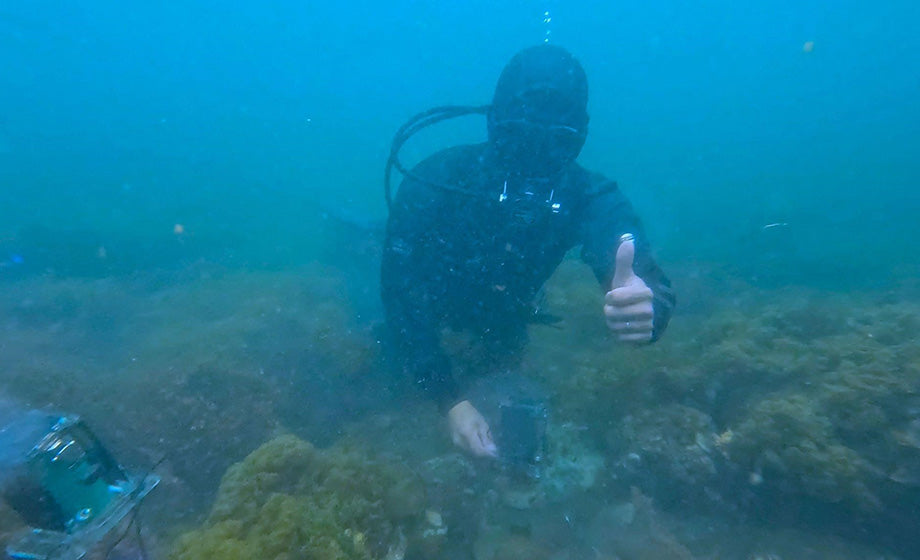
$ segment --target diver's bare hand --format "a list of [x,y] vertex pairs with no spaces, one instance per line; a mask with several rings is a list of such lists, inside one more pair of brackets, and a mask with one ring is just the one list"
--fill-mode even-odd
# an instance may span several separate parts
[[489,426],[485,419],[473,405],[467,399],[451,408],[448,414],[449,427],[454,444],[475,456],[482,457],[497,457],[498,452],[495,444],[492,439]]
[[619,341],[639,344],[651,341],[653,330],[653,293],[643,280],[633,272],[633,262],[635,251],[633,238],[625,236],[618,248],[615,261],[615,272],[610,292],[606,292],[604,310],[607,325],[616,335]]

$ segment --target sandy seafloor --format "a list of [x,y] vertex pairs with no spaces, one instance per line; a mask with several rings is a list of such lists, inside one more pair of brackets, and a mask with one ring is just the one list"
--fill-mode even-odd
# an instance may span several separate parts
[[[346,441],[366,454],[405,465],[425,482],[427,494],[415,515],[448,530],[425,554],[442,558],[736,558],[740,559],[907,558],[918,543],[913,531],[920,502],[920,344],[914,336],[920,323],[914,287],[860,294],[759,288],[703,266],[672,269],[683,302],[665,339],[649,349],[629,350],[612,346],[599,315],[599,291],[586,267],[574,260],[565,262],[547,289],[549,310],[566,319],[557,327],[534,326],[522,372],[541,383],[551,404],[549,471],[540,490],[511,483],[494,464],[466,459],[452,449],[435,409],[403,382],[383,374],[373,329],[380,312],[351,305],[349,277],[335,266],[315,262],[297,269],[253,271],[200,262],[178,269],[93,278],[36,274],[4,279],[0,293],[0,366],[7,395],[24,406],[81,414],[127,468],[143,471],[165,456],[157,471],[163,482],[142,505],[142,535],[152,558],[176,557],[175,538],[204,523],[224,470],[276,435],[291,433],[322,448]],[[121,558],[141,557],[130,536],[115,551]],[[12,512],[0,510],[4,533],[18,525]]]

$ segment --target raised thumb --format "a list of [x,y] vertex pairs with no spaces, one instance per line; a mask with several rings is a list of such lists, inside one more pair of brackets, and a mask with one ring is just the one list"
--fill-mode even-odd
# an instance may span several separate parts
[[634,238],[632,234],[625,234],[621,237],[621,241],[616,254],[614,275],[611,288],[613,289],[625,286],[635,275],[633,269],[633,262],[635,254]]

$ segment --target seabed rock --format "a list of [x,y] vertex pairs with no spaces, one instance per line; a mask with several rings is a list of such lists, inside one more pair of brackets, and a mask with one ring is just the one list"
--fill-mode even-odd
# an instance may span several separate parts
[[[205,525],[180,537],[171,556],[172,560],[241,559],[259,558],[323,560],[345,560],[400,559],[414,541],[424,540],[422,534],[426,528],[424,488],[415,475],[397,463],[375,460],[357,451],[338,448],[322,451],[290,434],[271,440],[229,469],[223,478],[217,498]],[[425,542],[426,549],[431,550],[431,542]]]

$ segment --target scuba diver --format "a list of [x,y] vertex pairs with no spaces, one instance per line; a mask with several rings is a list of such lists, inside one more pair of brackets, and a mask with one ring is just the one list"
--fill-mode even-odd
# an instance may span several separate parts
[[[526,324],[541,320],[535,302],[543,285],[571,248],[581,245],[581,258],[592,268],[605,293],[603,308],[607,325],[619,342],[641,345],[657,340],[666,329],[675,300],[669,281],[654,261],[638,217],[616,183],[575,163],[588,134],[587,78],[579,62],[562,47],[545,44],[519,51],[501,72],[490,107],[441,107],[414,117],[397,133],[386,170],[386,195],[390,207],[381,271],[389,359],[413,378],[446,414],[453,443],[476,456],[500,456],[489,426],[462,382],[455,379],[450,360],[441,346],[441,328],[470,332],[490,368],[501,371],[518,365],[527,338]],[[485,113],[489,138],[484,143],[451,147],[429,157],[409,171],[398,160],[398,149],[412,134],[434,122],[470,113]],[[390,194],[389,177],[394,166],[405,176],[394,198]]]

